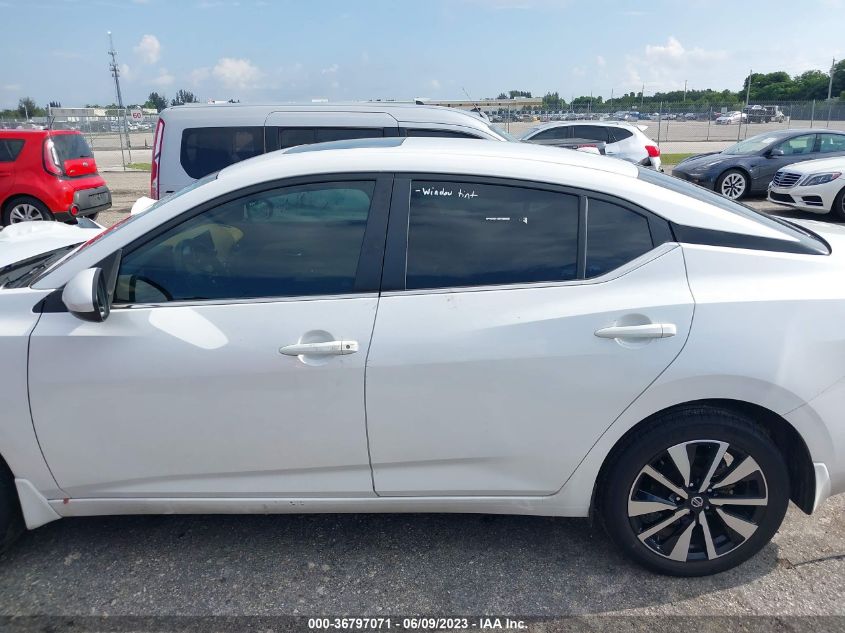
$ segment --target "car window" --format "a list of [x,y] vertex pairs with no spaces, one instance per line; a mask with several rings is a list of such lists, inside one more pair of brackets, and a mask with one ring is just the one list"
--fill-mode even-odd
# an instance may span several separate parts
[[609,138],[609,142],[619,142],[633,136],[633,132],[627,129],[619,127],[608,127],[607,130]]
[[263,128],[259,126],[252,127],[222,127],[188,128],[183,131],[181,145],[181,164],[186,173],[193,178],[201,178],[209,174],[220,170],[230,165],[264,153]]
[[815,138],[816,134],[806,134],[789,139],[777,145],[776,148],[782,150],[785,156],[789,156],[807,154],[814,151]]
[[279,148],[283,149],[301,145],[325,142],[365,138],[384,137],[384,128],[349,128],[327,127],[298,127],[296,128],[279,128]]
[[81,158],[92,158],[93,154],[85,138],[80,134],[56,134],[51,137],[61,162],[72,159]]
[[599,142],[608,142],[608,131],[606,127],[585,125],[577,125],[573,127],[572,137],[578,139],[593,140]]
[[116,303],[155,303],[184,300],[205,300],[342,294],[353,291],[359,257],[375,184],[368,181],[304,185],[279,188],[242,197],[199,214],[172,228],[125,255],[120,267],[115,297]]
[[647,218],[622,206],[602,200],[591,198],[588,200],[587,221],[587,239],[586,250],[587,260],[585,277],[589,278],[604,274],[621,266],[647,252],[653,248],[653,242]]
[[452,181],[413,181],[411,187],[406,278],[407,289],[418,289],[570,280],[576,278],[578,212],[579,200],[577,196],[528,188]]
[[0,142],[0,162],[10,162],[15,161],[23,148],[24,142],[22,139],[2,139]]
[[837,134],[829,134],[824,133],[819,134],[820,140],[820,152],[824,153],[845,152],[845,135]]
[[569,138],[570,127],[566,126],[559,126],[546,129],[539,132],[530,138],[529,140],[559,140]]
[[406,130],[406,136],[411,137],[422,137],[445,138],[456,138],[477,139],[480,137],[463,132],[443,129],[426,129],[422,128],[418,129],[412,129],[410,128]]

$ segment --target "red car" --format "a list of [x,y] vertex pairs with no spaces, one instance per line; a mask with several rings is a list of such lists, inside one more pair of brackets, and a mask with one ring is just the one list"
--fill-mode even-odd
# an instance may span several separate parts
[[104,180],[98,173],[93,154],[84,137],[78,131],[60,130],[0,130],[0,218],[3,226],[23,221],[36,220],[71,221],[80,216],[92,217],[111,206],[111,194]]

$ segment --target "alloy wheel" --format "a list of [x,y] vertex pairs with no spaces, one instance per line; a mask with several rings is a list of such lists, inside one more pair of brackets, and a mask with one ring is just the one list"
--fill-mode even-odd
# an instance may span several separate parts
[[755,532],[766,514],[769,499],[766,478],[756,460],[737,447],[719,440],[697,440],[677,444],[663,451],[643,467],[635,479],[628,497],[628,518],[637,538],[654,553],[668,559],[682,562],[712,560],[723,556],[742,546]]
[[731,173],[724,178],[721,185],[721,194],[726,197],[734,200],[740,198],[746,190],[746,180],[740,173]]
[[26,203],[21,203],[14,206],[10,211],[9,220],[11,224],[27,221],[40,221],[44,219],[40,210],[32,204]]

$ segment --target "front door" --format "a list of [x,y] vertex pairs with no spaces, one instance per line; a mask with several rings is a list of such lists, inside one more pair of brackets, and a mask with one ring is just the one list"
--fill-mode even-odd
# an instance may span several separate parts
[[813,133],[793,137],[771,148],[784,153],[769,157],[758,165],[758,173],[755,179],[758,189],[765,190],[778,170],[796,162],[820,158],[817,148],[817,135]]
[[33,420],[44,455],[59,485],[72,497],[267,496],[373,495],[364,416],[364,371],[376,310],[390,179],[374,175],[275,186],[203,209],[151,239],[125,249],[118,277],[113,311],[104,323],[85,323],[66,313],[44,313],[31,337],[29,379]]
[[367,417],[375,488],[378,495],[549,495],[560,488],[599,437],[678,355],[690,329],[693,307],[680,246],[673,244],[665,222],[613,199],[536,185],[432,176],[418,179],[397,179],[385,267],[385,282],[367,367]]

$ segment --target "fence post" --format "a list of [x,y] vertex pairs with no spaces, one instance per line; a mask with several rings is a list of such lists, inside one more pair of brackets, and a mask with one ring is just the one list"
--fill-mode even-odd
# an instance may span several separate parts
[[658,126],[657,145],[660,146],[661,131],[662,121],[662,108],[663,104],[661,101],[659,105],[658,116]]
[[816,102],[815,98],[812,102],[811,118],[810,125],[811,130],[814,126],[814,122],[815,108]]
[[790,129],[791,125],[791,121],[793,109],[793,105],[791,102],[789,105],[789,113],[787,117],[787,129]]
[[831,114],[833,100],[829,98],[828,103],[828,114],[827,119],[826,128],[830,128]]
[[712,105],[711,105],[708,110],[708,122],[706,136],[706,140],[709,141],[710,127],[712,118]]
[[738,122],[737,142],[739,142],[741,137],[742,123],[742,111],[740,111],[740,118]]

